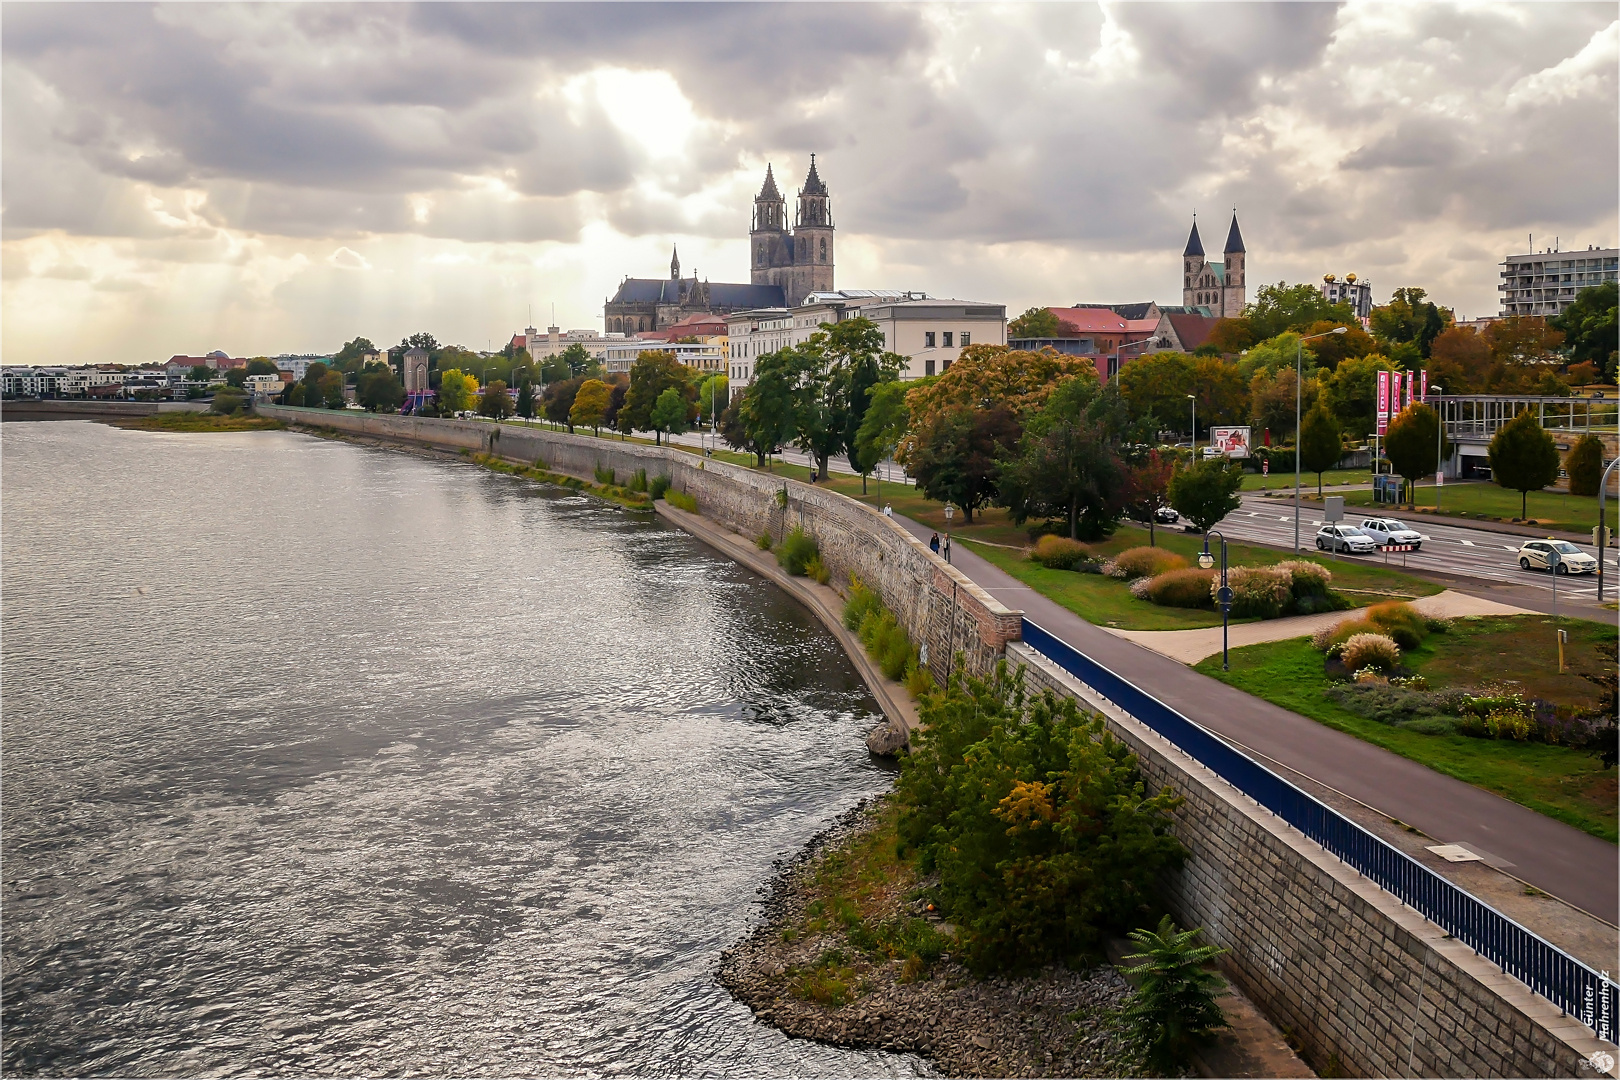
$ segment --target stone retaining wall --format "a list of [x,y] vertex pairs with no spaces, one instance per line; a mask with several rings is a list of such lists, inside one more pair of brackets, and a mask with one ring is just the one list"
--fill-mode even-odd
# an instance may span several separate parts
[[598,468],[612,468],[621,484],[642,468],[651,476],[669,475],[673,487],[696,498],[701,514],[752,541],[768,532],[777,543],[796,526],[816,539],[824,563],[837,581],[855,576],[879,593],[917,644],[926,646],[927,666],[942,681],[959,653],[967,669],[981,675],[993,670],[1008,641],[1020,637],[1022,613],[1006,608],[896,523],[866,505],[815,486],[700,457],[686,451],[556,432],[545,428],[261,405],[258,412],[294,423],[372,437],[491,454],[589,480]]
[[1202,926],[1208,941],[1228,949],[1224,967],[1273,1023],[1295,1035],[1319,1073],[1336,1060],[1340,1076],[1597,1076],[1582,1058],[1605,1047],[1586,1028],[1380,889],[1145,727],[1100,698],[1022,641],[1008,645],[1008,662],[1025,667],[1026,686],[1070,696],[1107,715],[1113,733],[1132,747],[1151,790],[1168,785],[1185,798],[1174,830],[1192,856],[1166,883],[1164,899],[1182,926]]

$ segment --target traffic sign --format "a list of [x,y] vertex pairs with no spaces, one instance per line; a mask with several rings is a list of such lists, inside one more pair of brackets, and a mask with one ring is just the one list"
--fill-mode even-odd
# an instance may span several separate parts
[[1222,585],[1217,592],[1218,601],[1224,606],[1230,605],[1234,598],[1234,591],[1228,586]]

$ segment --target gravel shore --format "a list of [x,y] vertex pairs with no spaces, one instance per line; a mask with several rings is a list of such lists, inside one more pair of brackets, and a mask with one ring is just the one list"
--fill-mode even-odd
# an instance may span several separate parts
[[[1117,1015],[1130,991],[1126,983],[1110,966],[1082,972],[1053,967],[1031,977],[978,980],[946,954],[918,981],[901,981],[901,962],[860,954],[839,931],[796,933],[807,923],[807,909],[817,898],[813,872],[828,852],[847,845],[875,824],[877,803],[864,801],[840,817],[785,865],[765,890],[763,922],[746,938],[722,956],[718,976],[722,984],[762,1020],[790,1035],[843,1047],[879,1049],[923,1055],[946,1076],[1127,1076],[1140,1074],[1142,1065],[1125,1046]],[[861,993],[838,1008],[794,995],[795,973],[809,967],[830,950],[842,952],[859,975]],[[897,896],[895,912],[915,910]]]

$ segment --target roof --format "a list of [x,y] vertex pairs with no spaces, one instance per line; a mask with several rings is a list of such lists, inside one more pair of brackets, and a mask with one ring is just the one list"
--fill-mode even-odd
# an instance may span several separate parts
[[774,180],[772,167],[768,162],[766,178],[759,195],[756,197],[757,201],[781,201],[781,196]]
[[[735,309],[757,307],[781,307],[786,303],[782,286],[705,282],[702,287],[707,291],[710,308]],[[609,303],[655,303],[678,304],[683,301],[679,284],[676,280],[627,278]],[[684,279],[688,295],[698,285],[697,278]]]
[[1074,307],[1070,308],[1046,308],[1064,324],[1059,336],[1072,336],[1084,333],[1126,333],[1137,332],[1150,333],[1157,327],[1157,321],[1149,319],[1130,319],[1108,307]]
[[1184,350],[1191,352],[1206,342],[1214,327],[1220,320],[1209,316],[1176,312],[1165,314]]
[[1112,311],[1121,317],[1128,320],[1139,320],[1148,318],[1155,305],[1153,301],[1125,304],[1074,304],[1074,308],[1098,308]]
[[1245,249],[1239,228],[1235,209],[1224,251],[1228,253],[1244,253]]
[[1205,255],[1195,220],[1192,227],[1183,257],[1197,256],[1201,257]]
[[819,176],[816,167],[814,154],[812,154],[810,167],[801,194],[809,196],[827,196],[828,192],[826,185]]

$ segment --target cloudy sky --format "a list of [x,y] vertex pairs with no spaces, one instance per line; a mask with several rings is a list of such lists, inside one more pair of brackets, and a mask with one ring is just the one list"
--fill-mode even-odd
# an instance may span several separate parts
[[837,283],[843,287],[906,288],[1009,305],[1180,299],[1179,254],[1196,208],[1209,250],[1219,250],[1231,207],[1239,207],[1253,283],[1358,271],[1384,300],[1396,285],[1418,284],[1465,316],[1495,313],[1497,261],[1528,242],[1580,248],[1617,242],[1617,79],[1620,33],[1615,4],[1078,4],[927,6],[750,4],[130,5],[7,3],[0,15],[3,360],[7,362],[144,361],[220,348],[236,354],[328,351],[357,333],[386,344],[419,329],[474,348],[497,346],[528,321],[601,329],[601,303],[624,275],[664,276],[674,242],[686,268],[715,281],[746,280],[749,204],[770,161],[790,197],[816,152],[838,220]]

